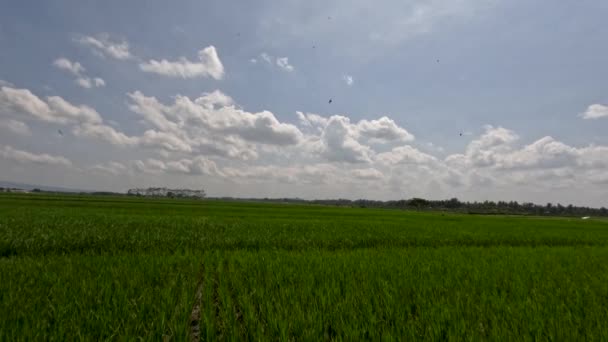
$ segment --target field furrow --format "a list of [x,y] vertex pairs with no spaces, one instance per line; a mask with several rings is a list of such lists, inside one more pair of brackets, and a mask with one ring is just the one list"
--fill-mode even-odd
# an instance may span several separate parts
[[189,332],[191,337],[191,341],[199,341],[201,336],[201,306],[203,305],[202,300],[203,291],[205,284],[205,267],[204,262],[201,265],[201,269],[198,276],[198,282],[195,295],[195,300],[191,311],[190,320],[190,327]]

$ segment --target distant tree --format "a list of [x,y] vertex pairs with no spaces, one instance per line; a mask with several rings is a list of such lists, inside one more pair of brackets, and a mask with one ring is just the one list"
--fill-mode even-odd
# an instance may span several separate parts
[[35,188],[31,191],[37,193],[41,192],[42,191],[38,188]]
[[461,205],[460,201],[456,198],[451,198],[450,200],[446,201],[445,206],[446,208],[453,209],[459,208]]
[[418,209],[428,207],[430,204],[431,203],[427,200],[420,198],[413,198],[408,201],[408,206],[414,207]]

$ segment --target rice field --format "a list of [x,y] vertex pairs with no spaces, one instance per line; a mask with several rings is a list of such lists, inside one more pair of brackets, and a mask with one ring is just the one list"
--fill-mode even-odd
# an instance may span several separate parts
[[29,195],[1,194],[0,205],[0,341],[39,340],[281,340],[608,340],[608,222],[594,219],[481,216],[317,206],[224,202],[33,194]]

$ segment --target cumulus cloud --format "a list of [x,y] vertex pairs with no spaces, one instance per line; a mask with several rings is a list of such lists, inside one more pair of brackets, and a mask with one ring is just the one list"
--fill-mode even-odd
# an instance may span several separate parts
[[62,124],[73,123],[91,123],[98,124],[102,122],[100,115],[92,108],[84,105],[78,106],[73,105],[62,98],[57,96],[50,96],[42,99],[33,94],[27,89],[21,89],[6,87],[0,88],[0,115],[7,116],[12,116],[18,119],[21,118],[35,119],[43,121]]
[[377,120],[361,120],[357,125],[358,132],[365,138],[372,139],[379,142],[389,142],[394,141],[405,142],[414,140],[414,136],[403,128],[398,126],[393,120],[385,116]]
[[256,166],[244,168],[236,168],[228,167],[223,169],[224,177],[233,181],[245,183],[255,182],[268,183],[302,184],[311,185],[325,185],[330,183],[334,184],[340,181],[340,177],[337,177],[340,170],[334,165],[322,163],[316,164],[291,166],[289,167],[272,165],[264,166]]
[[457,178],[460,186],[468,187],[472,189],[476,187],[511,188],[518,186],[545,191],[561,188],[576,187],[576,188],[587,187],[594,182],[603,179],[599,175],[606,172],[608,156],[608,147],[602,146],[573,147],[547,136],[525,145],[518,144],[520,139],[513,131],[500,127],[487,126],[484,134],[471,142],[463,154],[455,154],[448,156],[445,160],[445,165],[441,165],[436,170],[444,169],[443,173],[447,184]]
[[95,87],[103,87],[105,86],[105,82],[103,79],[99,78],[93,78],[93,79],[86,77],[81,77],[75,80],[77,84],[83,88],[89,89]]
[[563,167],[563,166],[576,165],[577,158],[579,157],[579,153],[576,149],[556,140],[551,137],[547,136],[536,141],[520,149],[496,158],[494,158],[496,162],[496,167],[509,169],[516,168],[541,168],[545,169]]
[[296,112],[301,125],[309,127],[313,127],[318,130],[321,129],[321,130],[327,125],[328,119],[320,115],[312,113],[302,113],[304,112]]
[[398,146],[387,152],[379,153],[376,157],[377,161],[386,165],[409,164],[425,165],[438,162],[437,158],[431,155],[424,153],[413,147],[408,145],[403,146]]
[[385,117],[375,120],[362,120],[353,124],[347,116],[334,115],[328,118],[312,113],[297,112],[298,117],[301,125],[311,130],[316,134],[318,139],[308,139],[308,144],[316,145],[311,150],[319,150],[329,161],[352,163],[370,163],[375,152],[369,144],[397,144],[414,140],[414,136],[405,129],[399,126],[391,119]]
[[265,62],[269,64],[272,64],[272,57],[268,54],[264,52],[260,54],[260,58]]
[[337,162],[356,163],[367,163],[371,162],[372,149],[368,146],[364,145],[357,140],[358,133],[355,128],[350,122],[350,118],[335,115],[329,118],[329,119],[321,137],[325,146],[324,155],[328,160]]
[[76,62],[72,62],[66,58],[59,58],[59,59],[54,60],[53,65],[58,68],[69,72],[76,76],[78,76],[85,71],[85,69],[80,63]]
[[349,86],[352,86],[354,84],[354,80],[353,76],[347,75],[343,75],[343,79],[345,83]]
[[352,176],[357,179],[366,180],[379,180],[383,178],[384,177],[382,173],[376,169],[370,168],[366,168],[368,169],[356,169],[351,172]]
[[160,132],[153,130],[147,130],[138,140],[140,145],[148,147],[159,147],[165,150],[170,151],[192,152],[192,147],[185,141],[176,136],[166,132]]
[[171,61],[164,59],[159,61],[155,60],[151,60],[139,64],[140,69],[145,72],[149,72],[171,77],[178,77],[186,79],[200,77],[210,77],[218,80],[223,78],[224,74],[224,67],[220,59],[214,46],[208,46],[198,52],[199,62],[193,62],[184,57],[180,57],[175,61]]
[[97,164],[90,167],[90,170],[95,171],[103,172],[104,173],[108,173],[112,175],[119,175],[123,174],[128,171],[128,168],[123,164],[118,162],[110,161],[111,162]]
[[4,129],[19,135],[29,136],[31,135],[31,131],[28,125],[23,122],[12,119],[2,119],[4,120],[0,120],[0,129]]
[[172,161],[164,161],[156,159],[139,160],[133,161],[133,168],[136,172],[156,174],[164,172],[168,173],[194,175],[224,176],[223,174],[218,168],[215,162],[204,157],[200,156],[191,159],[183,159]]
[[0,88],[0,115],[13,120],[29,120],[45,122],[55,124],[72,126],[72,130],[75,135],[81,137],[90,137],[109,142],[115,145],[124,146],[132,146],[140,144],[140,139],[135,137],[130,137],[105,124],[100,114],[94,109],[85,105],[75,105],[58,96],[50,96],[42,99],[32,93],[27,89],[20,89],[5,87]]
[[[261,183],[280,184],[286,188],[315,189],[340,196],[343,189],[360,189],[401,196],[423,195],[429,191],[440,191],[453,197],[457,193],[527,189],[540,192],[555,189],[594,189],[608,181],[608,146],[573,146],[549,136],[526,142],[515,132],[503,127],[486,126],[484,132],[471,140],[461,153],[454,153],[444,158],[419,150],[428,144],[416,144],[414,135],[387,116],[356,121],[344,115],[321,116],[313,113],[297,112],[297,123],[286,123],[269,111],[249,112],[237,105],[234,99],[218,90],[195,97],[176,95],[169,101],[162,101],[138,91],[128,94],[127,104],[133,115],[140,118],[141,127],[128,135],[106,124],[101,115],[91,107],[73,104],[58,96],[38,97],[26,89],[2,86],[0,90],[0,128],[15,131],[29,131],[26,122],[31,121],[69,127],[75,136],[99,140],[146,153],[141,159],[127,162],[101,162],[86,169],[111,175],[142,173],[155,175],[199,177],[203,176],[247,185]],[[34,154],[9,147],[1,147],[1,158],[17,161],[70,166],[69,160],[55,156]]]
[[45,164],[50,165],[70,167],[73,163],[64,157],[60,156],[54,156],[47,154],[36,154],[21,150],[16,149],[10,146],[4,146],[0,147],[0,158],[10,160],[21,163],[26,163]]
[[294,68],[293,66],[289,64],[288,57],[281,57],[276,59],[276,63],[278,67],[282,69],[284,71],[291,72],[295,69]]
[[89,89],[93,87],[101,87],[105,86],[105,81],[102,79],[97,77],[95,78],[90,78],[84,74],[86,70],[80,63],[71,61],[66,58],[59,58],[54,61],[53,65],[61,70],[67,71],[78,78],[75,79],[75,83],[84,88]]
[[153,127],[177,138],[193,148],[225,153],[228,155],[255,156],[255,147],[250,144],[287,145],[295,145],[302,139],[302,132],[294,125],[280,122],[270,111],[251,113],[235,107],[230,97],[218,91],[211,92],[194,99],[179,95],[175,97],[174,102],[170,104],[164,104],[153,97],[148,97],[138,91],[129,94],[130,102],[129,107],[133,112],[137,113],[149,124]]
[[76,137],[86,137],[93,138],[111,143],[111,144],[119,146],[133,146],[138,144],[139,139],[135,137],[130,137],[121,132],[118,131],[112,127],[104,124],[96,124],[84,123],[73,127],[72,131]]
[[[295,70],[295,67],[289,63],[289,57],[277,57],[270,55],[266,52],[262,52],[259,56],[259,59],[269,65],[277,67],[283,71],[287,72],[291,72]],[[252,64],[256,64],[258,60],[254,58],[255,59],[251,59]]]
[[581,117],[584,119],[592,119],[607,118],[608,116],[608,106],[600,104],[593,104],[588,107],[587,110],[579,115]]
[[332,116],[328,118],[312,113],[296,112],[300,122],[304,126],[322,130],[326,128],[332,119],[343,121],[345,126],[352,136],[357,139],[371,140],[376,143],[405,142],[412,141],[416,138],[404,128],[400,127],[391,119],[385,116],[374,120],[361,120],[356,123],[351,123],[349,118],[342,116]]
[[496,163],[496,156],[509,152],[512,148],[512,144],[518,140],[519,136],[511,130],[500,127],[495,128],[491,126],[486,126],[486,132],[479,138],[474,140],[467,146],[466,155],[472,164],[479,167],[492,165]]
[[4,86],[9,87],[13,87],[15,86],[11,83],[7,81],[0,79],[0,87]]
[[83,45],[91,48],[95,54],[105,57],[108,57],[120,60],[127,60],[133,58],[133,56],[129,50],[129,44],[126,40],[118,41],[112,41],[108,33],[101,33],[96,36],[85,36],[75,39],[75,41]]

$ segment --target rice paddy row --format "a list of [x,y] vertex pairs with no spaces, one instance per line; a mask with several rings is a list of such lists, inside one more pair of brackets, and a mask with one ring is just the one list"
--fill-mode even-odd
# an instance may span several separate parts
[[65,339],[148,340],[190,340],[193,306],[200,305],[197,324],[200,340],[365,340],[442,339],[607,340],[608,330],[603,322],[608,321],[608,225],[606,221],[515,217],[491,217],[344,208],[202,201],[168,201],[104,197],[1,195],[0,206],[0,340]]

